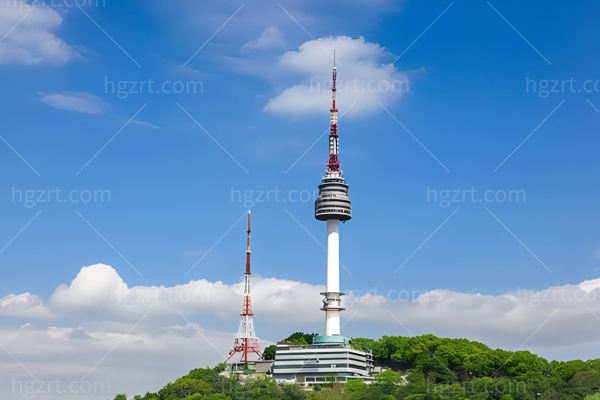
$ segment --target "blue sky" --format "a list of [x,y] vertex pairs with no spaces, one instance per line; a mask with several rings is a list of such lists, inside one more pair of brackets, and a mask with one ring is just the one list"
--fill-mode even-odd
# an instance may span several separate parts
[[[317,187],[326,157],[325,136],[286,174],[286,170],[327,127],[327,111],[303,116],[270,115],[261,109],[291,81],[275,72],[266,80],[233,71],[227,58],[253,58],[257,64],[278,57],[312,38],[276,5],[249,3],[190,61],[188,71],[179,67],[212,35],[238,3],[217,7],[194,7],[194,15],[184,15],[187,5],[163,11],[158,3],[109,4],[86,10],[141,66],[141,70],[77,8],[58,8],[64,20],[55,33],[68,45],[78,49],[83,56],[59,66],[4,64],[2,77],[3,137],[41,174],[37,176],[3,143],[2,241],[6,242],[40,209],[43,214],[3,253],[0,261],[9,272],[2,281],[1,292],[33,290],[47,294],[84,265],[100,261],[112,264],[132,284],[171,284],[181,282],[196,257],[187,254],[206,251],[245,210],[236,191],[255,190],[256,269],[261,275],[321,282],[325,255],[315,243],[283,210],[287,207],[318,240],[324,240],[324,227],[312,218],[312,203],[285,204],[259,199],[261,190],[310,191]],[[342,258],[353,272],[342,277],[345,288],[450,289],[498,293],[517,288],[538,288],[595,278],[600,245],[594,238],[596,191],[593,185],[597,113],[585,100],[600,105],[598,93],[553,93],[544,98],[526,91],[526,80],[595,79],[597,59],[590,51],[593,5],[565,8],[533,3],[504,2],[496,7],[553,65],[549,65],[484,2],[457,2],[409,48],[405,49],[450,3],[382,3],[364,19],[354,7],[306,8],[290,2],[288,10],[306,17],[300,22],[313,37],[346,35],[384,46],[383,64],[404,53],[394,66],[409,75],[411,92],[387,107],[451,172],[446,172],[383,110],[340,121],[343,169],[351,188],[355,218],[343,227]],[[489,208],[553,271],[549,272],[478,204],[455,204],[445,208],[427,202],[427,188],[459,190],[474,188],[478,190],[526,190],[526,201],[519,204],[490,204]],[[240,277],[244,226],[242,222],[206,257],[191,276],[234,282]],[[81,205],[44,203],[29,209],[13,199],[12,189],[55,189],[111,190],[110,203]],[[130,94],[125,100],[110,93],[114,81],[201,80],[202,94]],[[105,109],[99,115],[53,109],[39,99],[44,93],[87,92],[103,99]],[[257,55],[240,53],[240,48],[270,25],[281,31],[282,43]],[[128,125],[78,177],[75,172],[144,104],[148,104],[138,117],[161,128]],[[139,276],[73,212],[75,207],[143,273]],[[461,210],[391,279],[387,278],[458,205]],[[246,174],[177,107],[180,103],[250,172]],[[565,102],[497,172],[493,170],[564,98]],[[275,15],[266,27],[252,18],[262,12]],[[330,64],[318,65],[329,75]],[[347,106],[341,93],[340,112]],[[344,80],[344,65],[339,66],[340,79]]]
[[[341,162],[353,202],[354,218],[341,227],[342,288],[349,293],[389,296],[396,291],[407,291],[411,300],[428,291],[442,289],[458,293],[498,296],[520,289],[542,291],[555,286],[576,285],[600,275],[596,176],[600,98],[599,58],[594,50],[600,6],[587,2],[563,4],[538,1],[355,1],[305,4],[299,1],[202,3],[182,0],[175,5],[152,1],[107,2],[74,7],[72,2],[51,2],[34,10],[15,25],[30,7],[19,1],[0,2],[10,16],[0,20],[0,71],[2,119],[0,150],[0,265],[5,272],[0,283],[0,297],[29,292],[47,302],[60,284],[69,284],[84,265],[109,264],[129,286],[178,286],[200,279],[233,285],[240,281],[244,263],[244,213],[251,207],[254,216],[253,261],[255,275],[321,286],[325,278],[325,225],[314,219],[312,202],[327,159],[328,84],[333,46],[338,55]],[[151,79],[158,88],[164,81],[188,86],[182,93],[137,93]],[[349,323],[351,333],[376,336],[392,329]],[[289,330],[287,325],[263,330],[257,314],[257,330],[273,341]],[[403,89],[361,91],[370,79],[379,84],[401,83]],[[211,324],[211,328],[235,331],[236,315]],[[19,199],[33,190],[46,196],[30,205]],[[108,201],[83,201],[79,195],[109,193]],[[51,191],[57,187],[64,197],[75,191],[76,201],[57,201]],[[445,194],[456,200],[444,205],[431,199]],[[17,326],[26,320],[10,317],[3,324]],[[202,312],[192,312],[194,321],[204,321]],[[487,190],[495,200],[479,202]],[[128,92],[114,93],[120,81]],[[447,333],[471,337],[471,331]],[[62,314],[61,324],[76,317]],[[521,196],[515,201],[502,201],[502,197]]]

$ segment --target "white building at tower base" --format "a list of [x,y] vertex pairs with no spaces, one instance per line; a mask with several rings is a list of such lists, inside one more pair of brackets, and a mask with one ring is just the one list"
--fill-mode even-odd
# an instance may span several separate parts
[[344,383],[350,379],[360,379],[368,382],[372,381],[371,373],[373,369],[373,354],[351,348],[348,342],[348,338],[341,336],[316,336],[312,345],[278,344],[272,371],[273,378],[279,383],[293,383],[303,386],[331,383]]

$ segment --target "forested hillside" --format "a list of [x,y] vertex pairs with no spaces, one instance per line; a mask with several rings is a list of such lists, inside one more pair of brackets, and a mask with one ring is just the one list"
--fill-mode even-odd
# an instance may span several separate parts
[[[416,337],[385,336],[377,340],[356,337],[351,343],[353,347],[372,351],[377,364],[390,369],[378,375],[375,383],[367,385],[359,381],[351,381],[343,385],[331,385],[304,391],[292,385],[277,385],[271,378],[259,379],[242,386],[237,379],[218,376],[224,367],[197,369],[169,384],[157,392],[134,397],[135,400],[263,400],[278,399],[301,400],[305,399],[360,400],[366,399],[383,400],[576,400],[600,400],[600,363],[600,359],[585,361],[577,360],[565,362],[549,361],[527,351],[517,351],[493,350],[483,344],[463,339],[447,339],[429,335]],[[304,344],[309,342],[313,335],[298,332],[285,339],[290,342]],[[265,349],[265,355],[273,355],[274,347]],[[126,400],[127,396],[119,395],[115,400]]]

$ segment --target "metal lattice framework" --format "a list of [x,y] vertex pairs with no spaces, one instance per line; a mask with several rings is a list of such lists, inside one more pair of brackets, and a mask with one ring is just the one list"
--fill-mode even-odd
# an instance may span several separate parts
[[234,356],[239,353],[241,356],[240,362],[248,362],[248,356],[253,353],[257,355],[259,359],[263,358],[254,329],[253,320],[253,314],[251,305],[250,284],[251,268],[250,259],[251,251],[250,247],[251,227],[251,215],[249,210],[247,222],[247,239],[246,262],[244,293],[243,306],[242,305],[241,319],[237,335],[234,341],[234,347],[229,353],[226,363]]
[[334,53],[334,64],[332,78],[332,106],[330,110],[331,116],[330,124],[329,147],[329,158],[327,166],[327,172],[340,172],[340,163],[338,157],[338,144],[337,119],[336,94],[337,90],[336,85],[337,70],[335,64],[335,50]]

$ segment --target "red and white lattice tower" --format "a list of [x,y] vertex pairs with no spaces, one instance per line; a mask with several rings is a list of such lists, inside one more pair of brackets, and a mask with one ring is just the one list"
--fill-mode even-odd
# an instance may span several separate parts
[[246,265],[244,285],[244,297],[240,323],[238,332],[234,341],[234,348],[230,351],[226,363],[236,354],[241,352],[241,357],[240,362],[248,362],[248,355],[254,353],[260,360],[263,357],[258,344],[258,340],[255,334],[253,323],[253,314],[251,305],[250,284],[251,267],[250,260],[251,251],[250,246],[251,224],[251,214],[249,210],[247,222],[247,238]]

